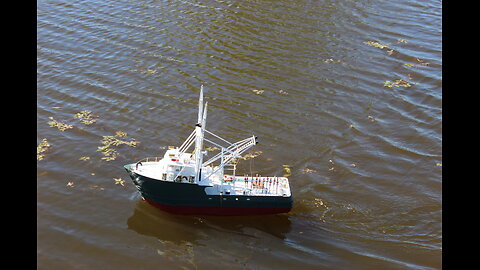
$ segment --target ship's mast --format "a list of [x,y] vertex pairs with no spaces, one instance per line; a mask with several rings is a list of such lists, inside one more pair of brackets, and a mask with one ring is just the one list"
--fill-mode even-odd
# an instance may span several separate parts
[[195,129],[196,136],[195,149],[195,170],[196,174],[195,178],[195,182],[201,181],[201,175],[203,156],[202,152],[205,127],[206,118],[207,112],[206,114],[208,103],[206,104],[204,109],[203,104],[203,84],[200,90],[199,105],[198,120]]

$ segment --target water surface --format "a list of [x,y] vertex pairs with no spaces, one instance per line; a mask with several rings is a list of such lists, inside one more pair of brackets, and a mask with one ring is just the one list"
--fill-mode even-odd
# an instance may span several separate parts
[[[46,137],[50,146],[43,160],[37,161],[37,266],[42,269],[441,269],[442,262],[442,1],[419,1],[305,1],[218,1],[210,0],[154,1],[38,0],[37,5],[37,142]],[[205,88],[205,98],[209,103],[207,129],[233,141],[256,134],[261,143],[251,150],[263,152],[257,158],[240,162],[238,174],[284,175],[284,164],[291,168],[290,181],[295,200],[293,211],[284,215],[249,217],[175,216],[160,211],[141,201],[122,166],[148,156],[161,156],[169,145],[179,146],[193,129],[197,115],[196,104],[201,83]],[[136,147],[118,146],[116,160],[105,161],[99,148],[103,136],[112,136],[120,130],[139,143]],[[90,125],[83,124],[73,116],[83,110],[93,111],[97,121]],[[49,125],[50,117],[74,127],[63,132]],[[385,87],[385,81],[398,81],[411,86]],[[115,183],[118,178],[125,180],[124,186]]]

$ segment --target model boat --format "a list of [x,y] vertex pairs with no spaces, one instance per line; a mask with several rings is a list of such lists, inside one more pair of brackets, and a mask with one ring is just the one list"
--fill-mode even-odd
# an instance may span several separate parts
[[[293,201],[288,178],[283,177],[236,176],[236,166],[243,153],[257,144],[257,137],[253,135],[243,140],[233,143],[205,129],[208,103],[203,103],[203,85],[200,90],[198,120],[194,130],[187,138],[180,147],[169,147],[163,157],[150,157],[124,166],[143,199],[152,205],[170,213],[179,214],[224,215],[252,215],[285,213],[291,210]],[[212,144],[217,150],[209,160],[204,161],[204,156],[208,153],[204,149],[204,143]]]

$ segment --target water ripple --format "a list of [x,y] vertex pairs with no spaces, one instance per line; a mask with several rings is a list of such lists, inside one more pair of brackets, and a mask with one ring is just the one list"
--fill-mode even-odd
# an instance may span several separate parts
[[[51,0],[37,2],[37,138],[48,138],[52,148],[37,166],[38,207],[40,212],[38,263],[48,269],[81,268],[98,268],[93,260],[81,262],[74,254],[91,255],[99,261],[105,256],[124,259],[108,262],[117,269],[139,268],[150,269],[154,261],[167,268],[179,265],[187,267],[212,268],[211,259],[255,269],[291,266],[314,269],[320,265],[326,269],[347,269],[361,265],[367,268],[441,268],[442,96],[442,5],[437,0],[392,2],[378,1],[241,1],[219,0],[143,1],[73,1]],[[114,185],[112,178],[126,177],[121,165],[147,156],[162,155],[166,145],[180,145],[195,123],[199,88],[203,83],[209,103],[208,129],[233,140],[254,134],[260,137],[258,148],[263,154],[248,163],[239,164],[239,172],[283,175],[283,165],[290,165],[295,204],[291,214],[283,216],[278,229],[269,218],[235,224],[211,219],[176,219],[153,211],[149,217],[137,213],[139,200],[130,199],[135,187]],[[103,136],[112,135],[120,129],[141,142],[135,149],[121,149],[118,160],[105,163],[97,149]],[[72,115],[83,110],[91,110],[99,119],[93,126],[82,126]],[[49,117],[72,124],[74,128],[63,132],[48,126]],[[385,82],[400,79],[410,82],[410,87],[385,87]],[[177,235],[174,224],[189,232],[188,238]],[[68,238],[77,248],[66,246],[56,239]],[[160,224],[168,224],[166,232],[151,230]],[[382,43],[386,48],[368,46],[368,41]],[[82,156],[90,156],[89,162],[78,160]],[[76,187],[69,189],[65,184],[73,181]]]

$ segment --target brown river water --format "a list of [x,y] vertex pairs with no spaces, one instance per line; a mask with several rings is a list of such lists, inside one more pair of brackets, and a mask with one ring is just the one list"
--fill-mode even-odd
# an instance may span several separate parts
[[[120,0],[37,0],[37,144],[46,139],[49,145],[37,162],[37,269],[442,269],[442,2],[437,0],[371,1],[201,0],[160,1]],[[162,156],[168,146],[180,146],[192,130],[196,121],[199,89],[203,83],[209,107],[207,129],[233,141],[257,134],[260,144],[248,151],[258,157],[240,162],[237,174],[285,175],[288,169],[295,205],[290,213],[270,216],[224,217],[170,215],[152,207],[141,199],[122,166],[150,156]],[[110,157],[99,151],[104,136],[137,142],[136,146],[123,144],[111,147]],[[85,110],[91,111],[93,123],[84,123],[74,115]],[[70,125],[65,131],[53,125],[53,121]]]

